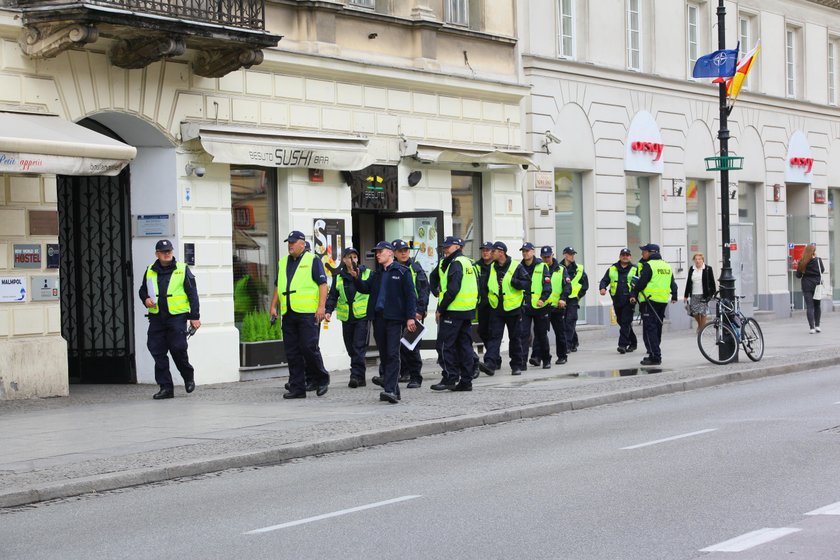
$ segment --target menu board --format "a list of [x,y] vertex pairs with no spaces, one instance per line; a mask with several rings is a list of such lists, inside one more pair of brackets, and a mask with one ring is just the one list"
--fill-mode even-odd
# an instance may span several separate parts
[[415,261],[419,263],[424,270],[429,273],[437,266],[438,260],[438,255],[437,248],[440,242],[438,236],[436,221],[433,217],[427,218],[414,218],[414,238],[412,242],[411,253]]

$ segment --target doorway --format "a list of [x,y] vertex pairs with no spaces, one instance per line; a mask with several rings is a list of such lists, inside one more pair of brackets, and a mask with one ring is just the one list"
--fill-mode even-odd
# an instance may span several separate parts
[[[786,187],[787,201],[787,224],[788,246],[806,245],[811,242],[811,231],[809,195],[810,189],[809,185],[800,185],[787,183]],[[801,289],[801,280],[795,277],[795,264],[791,262],[789,268],[789,289],[791,296],[791,309],[804,309],[804,300]]]
[[749,304],[758,309],[756,284],[757,274],[757,247],[756,243],[758,218],[757,211],[757,197],[759,189],[754,183],[738,183],[738,224],[731,224],[731,235],[735,245],[731,250],[731,266],[736,279],[736,292],[744,297],[745,311],[749,311]]

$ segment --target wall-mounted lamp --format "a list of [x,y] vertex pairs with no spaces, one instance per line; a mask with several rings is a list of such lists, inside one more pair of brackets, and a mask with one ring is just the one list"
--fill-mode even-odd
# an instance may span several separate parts
[[185,165],[185,170],[186,176],[190,176],[194,173],[198,177],[204,177],[206,173],[206,168],[203,166],[191,162]]

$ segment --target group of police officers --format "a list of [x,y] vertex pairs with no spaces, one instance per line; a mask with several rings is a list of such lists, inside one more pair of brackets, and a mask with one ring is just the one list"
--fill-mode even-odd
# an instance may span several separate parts
[[[528,241],[520,247],[521,259],[512,259],[504,242],[482,243],[480,260],[473,261],[463,254],[464,240],[450,235],[442,244],[442,257],[429,276],[411,257],[411,247],[404,240],[380,241],[373,249],[377,264],[374,271],[360,263],[360,251],[351,247],[344,250],[329,290],[322,262],[304,248],[304,234],[293,230],[287,239],[290,254],[279,261],[278,283],[270,311],[276,317],[279,302],[290,378],[284,398],[305,398],[309,390],[322,397],[328,391],[329,379],[318,348],[319,322],[337,317],[342,323],[343,339],[351,364],[350,389],[367,385],[365,359],[371,322],[380,360],[379,372],[370,381],[381,387],[380,400],[396,404],[401,400],[400,382],[407,383],[407,388],[421,388],[423,381],[419,343],[412,348],[400,341],[411,337],[426,321],[430,295],[437,297],[435,320],[438,326],[436,347],[442,378],[430,387],[433,391],[471,391],[473,380],[481,373],[492,376],[502,367],[501,342],[507,329],[509,364],[512,375],[521,375],[529,366],[551,368],[552,355],[548,335],[550,328],[555,332],[556,364],[564,364],[578,347],[576,328],[580,303],[590,285],[582,264],[575,262],[576,249],[566,246],[559,262],[548,245],[539,250]],[[666,304],[677,299],[677,287],[669,264],[661,258],[658,245],[642,245],[642,260],[634,265],[629,249],[621,249],[618,261],[609,267],[599,285],[601,295],[610,292],[619,328],[618,353],[634,352],[637,342],[632,324],[638,302],[643,324],[643,338],[647,353],[642,365],[661,364],[660,342]],[[473,350],[473,327],[485,350],[483,361]]]

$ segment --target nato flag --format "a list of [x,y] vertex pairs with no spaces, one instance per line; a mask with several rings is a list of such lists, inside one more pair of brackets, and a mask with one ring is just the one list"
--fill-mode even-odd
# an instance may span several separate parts
[[700,57],[696,62],[692,74],[694,78],[725,78],[734,76],[736,72],[738,49],[732,50],[719,50],[709,54]]

